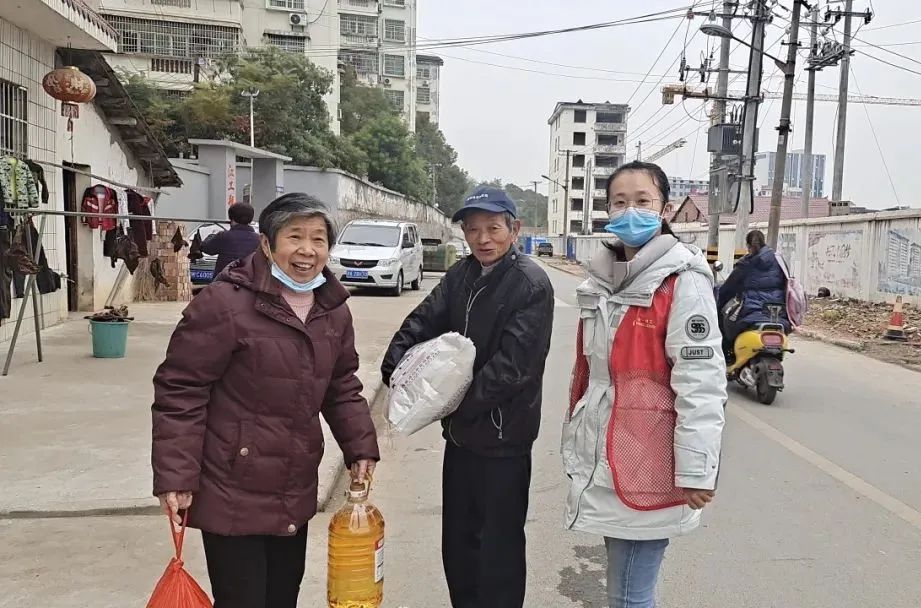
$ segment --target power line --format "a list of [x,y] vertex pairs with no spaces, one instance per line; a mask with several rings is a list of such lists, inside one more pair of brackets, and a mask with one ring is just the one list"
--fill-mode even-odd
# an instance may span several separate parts
[[441,56],[455,60],[509,70],[570,79],[589,80],[615,82],[642,83],[644,80],[632,79],[607,78],[594,76],[583,76],[572,74],[565,74],[514,66],[505,65],[487,62],[441,53]]
[[[890,170],[878,138],[876,131],[866,104],[861,104],[863,107],[880,156],[883,165],[892,190],[898,205],[901,206],[901,201],[892,178]],[[852,66],[850,71],[855,87],[860,95],[863,95]]]
[[921,23],[921,18],[905,22],[892,24],[870,28],[867,28],[867,31],[875,31],[897,27],[899,27],[919,23]]
[[[644,80],[649,77],[655,67],[658,63],[681,28],[682,24],[680,21],[678,25],[675,29],[652,64],[644,77]],[[625,105],[629,105],[632,100],[639,91],[642,86],[642,83],[635,88],[633,92],[627,100]],[[686,51],[687,46],[686,42],[684,48]],[[642,101],[638,106],[638,107],[642,106]],[[664,73],[662,77],[659,82],[664,78]],[[632,115],[633,110],[629,111]]]
[[854,53],[855,52],[890,66],[913,74],[921,76],[921,72],[887,61],[883,59],[870,54],[864,51],[854,49]]
[[876,48],[890,54],[912,62],[921,65],[921,61],[915,59],[906,55],[896,52],[875,44],[856,38],[856,31],[852,38],[852,39],[858,41],[871,47]]

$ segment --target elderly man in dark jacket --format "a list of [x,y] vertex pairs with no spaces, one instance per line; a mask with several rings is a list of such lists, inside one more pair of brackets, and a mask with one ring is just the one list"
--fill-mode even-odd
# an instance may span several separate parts
[[[736,320],[723,319],[723,347],[727,354],[732,354],[735,338],[745,329],[773,321],[764,305],[771,304],[785,305],[787,282],[785,274],[778,261],[774,250],[765,244],[765,236],[760,230],[753,230],[746,235],[746,243],[750,252],[736,264],[731,274],[719,289],[718,306],[721,313],[729,301],[737,297],[742,302]],[[790,322],[784,308],[779,319],[786,332],[790,331]]]
[[521,608],[524,600],[526,572],[524,527],[528,505],[532,447],[540,426],[543,372],[550,345],[554,303],[553,288],[545,272],[537,264],[517,251],[515,244],[520,227],[515,205],[501,189],[480,188],[467,198],[464,206],[453,218],[461,223],[473,255],[451,267],[441,282],[408,318],[393,339],[381,369],[386,383],[409,348],[453,330],[470,338],[476,347],[473,382],[457,411],[442,421],[446,447],[443,470],[442,557],[453,608]]
[[331,429],[355,478],[362,479],[379,457],[375,428],[356,373],[359,365],[347,291],[326,268],[330,244],[336,241],[333,226],[321,203],[304,194],[290,193],[269,204],[260,217],[261,250],[241,261],[234,261],[211,287],[190,303],[172,337],[165,358],[154,378],[152,465],[154,493],[176,521],[180,510],[189,508],[188,525],[201,529],[216,608],[295,608],[305,565],[307,523],[317,511],[318,469],[325,448],[320,419],[321,412]]
[[259,247],[260,237],[250,225],[254,218],[254,208],[244,203],[237,203],[228,207],[228,216],[231,223],[231,230],[217,232],[206,238],[201,245],[201,251],[208,255],[217,255],[213,276],[217,278],[221,271],[235,260],[246,258]]

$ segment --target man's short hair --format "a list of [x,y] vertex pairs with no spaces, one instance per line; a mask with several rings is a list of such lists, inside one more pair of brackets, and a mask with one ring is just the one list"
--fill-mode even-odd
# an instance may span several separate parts
[[244,203],[235,203],[228,208],[228,216],[230,220],[238,224],[247,225],[251,223],[255,216],[255,210],[251,205]]

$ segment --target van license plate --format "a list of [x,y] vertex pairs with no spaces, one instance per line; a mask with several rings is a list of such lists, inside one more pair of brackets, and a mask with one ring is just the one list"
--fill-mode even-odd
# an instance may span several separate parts
[[351,270],[346,270],[346,279],[356,279],[360,280],[367,279],[369,275],[367,271]]

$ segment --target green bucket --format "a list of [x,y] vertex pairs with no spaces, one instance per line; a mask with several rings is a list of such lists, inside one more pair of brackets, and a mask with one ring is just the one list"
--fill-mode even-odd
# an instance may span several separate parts
[[93,356],[97,358],[124,358],[126,353],[129,322],[103,322],[90,320],[90,324],[92,336]]

